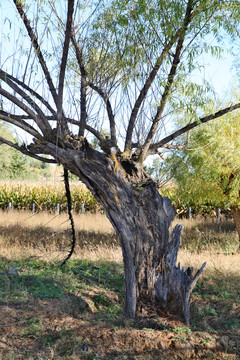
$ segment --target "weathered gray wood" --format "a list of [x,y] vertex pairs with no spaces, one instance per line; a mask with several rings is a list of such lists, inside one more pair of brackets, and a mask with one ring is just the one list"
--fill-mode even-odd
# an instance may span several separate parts
[[84,141],[79,140],[79,146],[75,148],[75,141],[70,139],[57,151],[52,143],[44,143],[42,151],[59,157],[64,167],[76,174],[87,186],[104,208],[106,214],[120,238],[123,256],[125,279],[125,300],[124,311],[126,316],[133,318],[142,302],[150,302],[169,312],[179,315],[188,325],[190,320],[190,314],[189,310],[192,290],[205,265],[204,263],[194,276],[192,268],[184,270],[180,265],[176,266],[177,256],[181,240],[182,225],[177,225],[172,232],[170,241],[169,229],[175,216],[175,212],[168,198],[160,196],[156,183],[146,174],[142,166],[131,159],[121,157],[121,155],[111,154],[106,155],[93,149]]
[[159,301],[160,306],[169,310],[174,313],[182,315],[185,322],[189,325],[190,319],[190,303],[192,291],[195,284],[202,272],[206,264],[205,262],[193,277],[193,268],[188,268],[185,270],[181,267],[180,263],[176,267],[177,255],[181,240],[182,225],[177,225],[172,232],[171,239],[166,255],[162,258],[162,267],[165,270],[158,274],[155,286],[156,290],[156,297]]

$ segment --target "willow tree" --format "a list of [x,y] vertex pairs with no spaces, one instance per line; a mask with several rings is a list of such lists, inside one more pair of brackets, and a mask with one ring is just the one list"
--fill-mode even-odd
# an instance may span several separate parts
[[[189,323],[189,306],[192,289],[205,264],[194,275],[192,268],[184,269],[176,263],[182,228],[178,224],[173,230],[169,239],[169,231],[175,212],[168,199],[160,197],[157,184],[144,172],[143,163],[150,155],[161,154],[161,148],[181,148],[183,144],[175,142],[177,138],[196,126],[239,108],[240,104],[233,105],[212,114],[204,114],[204,104],[207,99],[206,85],[193,84],[191,75],[200,65],[199,60],[206,51],[219,56],[221,48],[221,38],[225,31],[233,38],[238,21],[239,7],[237,2],[213,0],[186,0],[90,1],[10,0],[2,4],[2,27],[8,27],[8,34],[3,28],[2,33],[6,35],[2,42],[1,71],[1,105],[0,118],[28,134],[25,143],[14,143],[1,137],[0,141],[32,157],[61,164],[69,171],[75,174],[90,190],[101,204],[121,241],[125,273],[125,303],[124,308],[126,316],[134,317],[141,304],[149,301],[166,310],[180,315]],[[191,116],[191,121],[181,128],[174,126],[174,121],[186,115]],[[96,137],[102,150],[95,150],[90,144]],[[207,44],[210,37],[220,44],[214,47]],[[108,132],[109,136],[102,136],[102,128]],[[44,157],[50,154],[51,160]]]
[[224,209],[231,209],[236,229],[240,239],[240,163],[239,159],[240,153],[240,113],[237,111],[233,113],[225,115],[223,118],[216,122],[209,123],[204,126],[199,126],[191,135],[188,148],[178,152],[169,157],[167,161],[169,167],[178,184],[178,191],[184,202],[189,204],[193,203],[200,207],[207,204]]

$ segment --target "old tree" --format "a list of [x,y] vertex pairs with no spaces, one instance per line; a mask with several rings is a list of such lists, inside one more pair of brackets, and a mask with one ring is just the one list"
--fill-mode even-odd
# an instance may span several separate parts
[[[206,114],[204,105],[207,101],[209,86],[204,83],[194,84],[192,74],[200,74],[200,60],[206,52],[220,57],[224,34],[228,35],[229,41],[237,38],[239,3],[234,1],[204,0],[186,0],[90,1],[10,0],[1,3],[2,28],[0,86],[1,104],[0,119],[19,129],[20,140],[24,131],[28,136],[24,142],[15,143],[0,137],[1,143],[7,144],[32,157],[62,164],[65,169],[75,174],[87,186],[104,208],[121,241],[125,273],[125,302],[124,309],[126,316],[134,317],[142,304],[150,302],[172,313],[176,313],[189,323],[189,308],[192,289],[205,264],[194,275],[192,267],[185,270],[176,262],[182,227],[178,224],[173,230],[169,240],[169,229],[175,213],[168,199],[160,196],[157,184],[144,172],[143,163],[150,155],[161,154],[161,148],[181,148],[186,140],[184,134],[201,123],[207,122],[240,107],[240,104],[233,104],[212,114]],[[90,143],[98,139],[101,150],[96,150]],[[110,135],[105,137],[103,129]]]

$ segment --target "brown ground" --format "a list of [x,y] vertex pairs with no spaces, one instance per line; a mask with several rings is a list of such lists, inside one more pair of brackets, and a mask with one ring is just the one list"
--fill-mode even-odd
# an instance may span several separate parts
[[[0,304],[0,352],[1,360],[14,359],[35,359],[39,360],[62,359],[167,359],[226,359],[231,360],[240,358],[236,355],[237,341],[240,335],[240,330],[216,335],[205,332],[189,332],[173,331],[177,328],[181,329],[184,325],[177,320],[164,317],[160,321],[169,327],[169,331],[148,329],[149,320],[153,322],[157,315],[146,313],[138,318],[138,329],[133,327],[131,321],[125,320],[124,329],[120,326],[113,328],[103,322],[94,323],[94,315],[87,301],[82,299],[81,309],[83,313],[76,313],[69,314],[69,309],[63,309],[64,303],[60,300],[40,300],[24,304],[20,302]],[[26,332],[26,323],[30,318],[41,318],[41,335],[37,329]],[[53,354],[51,349],[54,349],[57,356]],[[13,357],[8,357],[10,353],[14,354]]]
[[[155,359],[160,360],[184,359],[240,360],[240,329],[222,330],[225,323],[232,324],[234,319],[240,319],[240,303],[236,300],[219,298],[219,293],[225,290],[228,284],[235,289],[239,287],[239,272],[240,256],[236,255],[217,254],[213,252],[190,253],[182,249],[180,253],[180,260],[184,267],[191,265],[198,268],[207,260],[206,276],[212,273],[220,275],[206,277],[206,287],[210,289],[211,282],[217,278],[222,280],[217,284],[211,284],[218,287],[217,295],[211,292],[205,291],[206,297],[192,296],[192,310],[195,311],[194,318],[198,317],[204,331],[190,331],[180,322],[172,317],[167,317],[150,309],[145,309],[138,317],[136,321],[127,320],[122,318],[113,318],[111,322],[97,316],[97,310],[93,304],[93,291],[97,294],[98,289],[87,289],[84,294],[80,291],[82,297],[70,294],[60,299],[44,300],[22,300],[18,298],[8,302],[0,302],[0,360],[112,360],[116,359],[143,360]],[[2,231],[0,238],[0,255],[9,259],[9,263],[17,258],[32,257],[56,258],[56,249],[47,247],[47,252],[39,243],[39,239],[50,237],[52,232],[57,234],[59,229],[65,230],[65,215],[51,218],[46,214],[33,217],[28,214],[18,213],[14,217],[9,214],[1,213],[0,220]],[[79,248],[76,256],[82,259],[115,261],[118,265],[122,261],[120,248],[99,246],[95,244],[95,248]],[[108,223],[103,223],[101,216],[86,215],[79,217],[80,231],[95,231],[96,235],[91,235],[91,244],[96,237],[96,243],[103,240],[98,238],[101,229],[111,237],[112,230]],[[32,239],[34,226],[38,248],[32,248],[27,246]],[[200,310],[208,308],[224,315],[207,314]],[[111,298],[112,302],[120,306],[122,300]],[[107,297],[116,296],[112,294],[108,291]],[[26,233],[30,237],[25,242]],[[24,244],[17,244],[24,239]],[[215,334],[213,329],[217,329]]]

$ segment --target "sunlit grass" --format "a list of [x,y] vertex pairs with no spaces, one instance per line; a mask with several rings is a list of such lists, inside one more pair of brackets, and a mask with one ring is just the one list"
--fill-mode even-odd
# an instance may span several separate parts
[[184,228],[182,235],[181,246],[182,248],[191,252],[202,252],[206,251],[216,253],[220,253],[231,254],[236,252],[239,246],[239,237],[236,231],[235,226],[233,220],[229,219],[223,219],[219,223],[216,219],[210,218],[205,219],[201,217],[190,220],[185,219],[176,219],[173,224],[179,223],[183,224]]
[[[40,212],[34,215],[32,212],[22,211],[13,211],[9,212],[5,211],[0,211],[0,225],[10,226],[13,225],[25,226],[32,228],[41,226],[50,228],[57,231],[62,230],[69,228],[69,220],[68,216],[66,212],[59,214],[61,215],[54,214],[50,214],[46,212]],[[85,213],[84,215],[80,214],[74,214],[74,218],[75,224],[77,230],[82,230],[99,232],[106,233],[113,233],[113,228],[109,221],[105,215],[97,213],[98,214]]]
[[[183,246],[179,252],[178,260],[184,268],[192,265],[197,271],[206,260],[207,264],[193,291],[191,310],[191,329],[187,328],[180,322],[150,312],[147,316],[139,316],[134,320],[125,319],[123,315],[124,277],[122,254],[119,241],[105,215],[93,214],[75,215],[77,238],[77,244],[74,255],[64,267],[59,266],[69,251],[71,239],[71,230],[67,215],[63,213],[59,215],[41,212],[33,216],[31,212],[0,212],[0,302],[4,305],[0,323],[5,326],[4,341],[11,345],[0,351],[0,358],[12,360],[22,359],[17,355],[24,350],[26,360],[34,360],[33,353],[41,358],[65,360],[90,359],[112,359],[112,344],[119,344],[119,359],[127,359],[133,348],[138,349],[135,341],[137,336],[140,344],[151,335],[150,343],[154,347],[162,336],[168,337],[169,349],[175,353],[175,344],[180,341],[183,346],[194,340],[198,350],[202,349],[204,357],[207,353],[217,359],[230,359],[221,354],[216,357],[216,341],[227,341],[232,347],[231,359],[235,359],[240,352],[239,341],[240,311],[239,307],[240,297],[239,285],[240,277],[240,255],[226,251],[226,243],[220,252],[211,241],[204,247],[195,247],[195,227],[201,229],[205,236],[209,236],[209,231],[215,229],[215,236],[227,234],[229,240],[236,235],[231,222],[221,225],[207,221],[184,221]],[[9,268],[15,266],[18,271],[18,276],[9,275]],[[104,340],[100,349],[96,339],[97,331]],[[81,351],[86,343],[93,353]],[[149,359],[159,359],[158,349],[155,358],[151,353]],[[126,338],[130,339],[131,345],[126,348]],[[10,324],[14,324],[14,336]],[[102,350],[103,356],[97,356]]]
[[[0,211],[0,255],[10,260],[13,259],[32,256],[37,257],[50,261],[58,259],[60,260],[65,257],[69,248],[71,240],[71,232],[70,225],[67,214],[63,213],[59,215],[42,212],[35,215],[29,212],[10,211],[12,212]],[[201,266],[203,262],[208,262],[205,271],[210,272],[216,271],[220,273],[234,272],[238,272],[240,268],[239,261],[239,256],[230,251],[237,243],[237,235],[233,225],[232,221],[219,223],[208,220],[208,221],[198,219],[190,222],[187,220],[175,220],[175,223],[180,222],[184,224],[183,237],[183,245],[179,252],[178,260],[183,267],[192,266],[197,269]],[[77,236],[77,244],[73,258],[78,259],[97,261],[98,260],[107,260],[122,263],[122,252],[120,246],[119,240],[114,232],[113,228],[106,216],[102,214],[93,214],[87,213],[83,215],[79,214],[74,215],[75,224]],[[200,239],[205,236],[209,236],[210,241],[213,237],[213,242],[205,243],[205,246],[200,246]],[[224,237],[228,238],[229,243],[223,241],[222,248],[215,245],[216,238],[221,240]],[[197,228],[201,229],[199,237],[195,238],[198,233]],[[229,245],[229,251],[226,250]]]
[[[39,257],[49,261],[63,259],[67,254],[70,247],[71,239],[71,232],[69,220],[67,214],[53,215],[43,212],[34,215],[30,212],[20,212],[16,211],[6,212],[0,211],[0,255],[10,260],[25,257]],[[102,260],[107,259],[110,261],[122,262],[121,250],[119,246],[119,241],[114,232],[112,226],[105,215],[87,213],[83,215],[75,214],[74,218],[77,237],[77,244],[73,258],[96,260]]]

